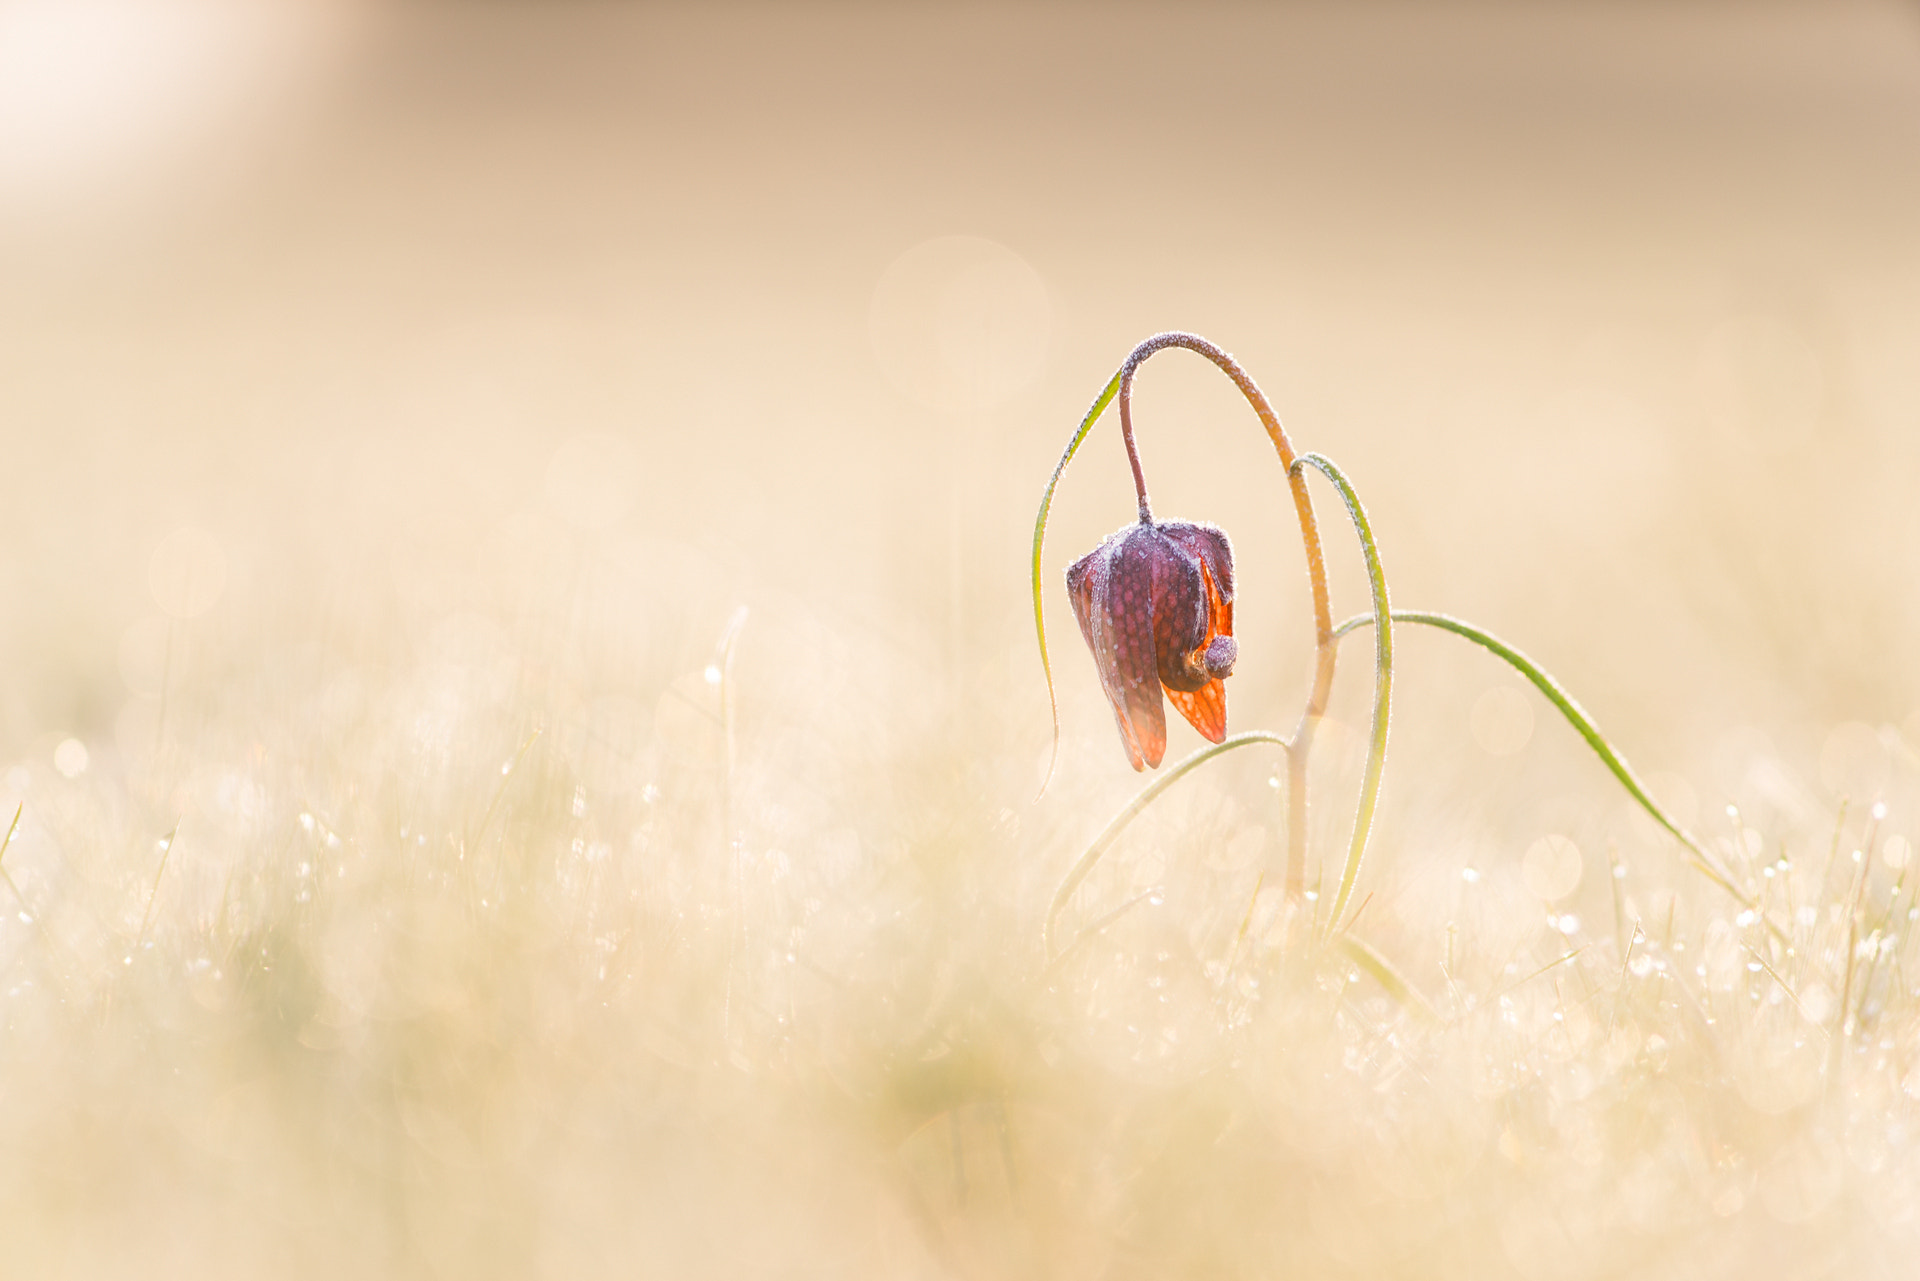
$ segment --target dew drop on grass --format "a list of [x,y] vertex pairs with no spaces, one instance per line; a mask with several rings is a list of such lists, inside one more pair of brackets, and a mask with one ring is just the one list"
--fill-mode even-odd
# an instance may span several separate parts
[[1474,867],[1468,866],[1461,869],[1461,877],[1463,881],[1469,884],[1477,883],[1481,877],[1481,873]]
[[704,670],[703,675],[706,683],[717,686],[720,682],[722,674],[718,666],[709,664]]
[[1634,977],[1644,978],[1654,970],[1654,959],[1643,952],[1633,956],[1628,964],[1628,970]]

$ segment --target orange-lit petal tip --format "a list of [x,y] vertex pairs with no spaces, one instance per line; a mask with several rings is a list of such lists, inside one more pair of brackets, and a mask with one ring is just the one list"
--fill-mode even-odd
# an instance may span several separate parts
[[1226,734],[1226,695],[1223,681],[1214,678],[1198,691],[1190,693],[1168,690],[1167,697],[1172,704],[1201,735],[1213,743],[1222,743]]

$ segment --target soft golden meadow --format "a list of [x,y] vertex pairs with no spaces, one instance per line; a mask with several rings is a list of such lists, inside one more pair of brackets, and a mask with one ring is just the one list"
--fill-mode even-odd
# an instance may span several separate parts
[[[1920,958],[1914,954],[1920,426],[1920,17],[1900,6],[712,6],[0,0],[0,674],[0,944],[0,1274],[27,1276],[1904,1277],[1920,1228]],[[1024,564],[1040,491],[1072,428],[1133,342],[1174,326],[1215,338],[1261,380],[1299,446],[1337,459],[1367,503],[1397,606],[1464,614],[1550,667],[1753,900],[1748,909],[1695,872],[1544,701],[1482,651],[1411,627],[1398,634],[1392,750],[1353,929],[1392,971],[1314,948],[1277,882],[1285,857],[1280,754],[1246,747],[1185,778],[1126,830],[1062,915],[1073,949],[1050,966],[1040,929],[1059,880],[1138,787],[1066,605],[1064,566],[1134,514],[1115,424],[1098,426],[1056,496],[1043,576],[1065,737],[1054,783]],[[1314,639],[1286,480],[1236,393],[1200,360],[1170,352],[1142,372],[1134,409],[1158,515],[1228,527],[1239,575],[1231,729],[1292,729]],[[1309,879],[1336,875],[1360,778],[1371,688],[1366,633],[1348,638],[1314,760]],[[1339,618],[1366,608],[1362,565],[1331,489],[1317,490]],[[1176,721],[1169,763],[1202,743]]]

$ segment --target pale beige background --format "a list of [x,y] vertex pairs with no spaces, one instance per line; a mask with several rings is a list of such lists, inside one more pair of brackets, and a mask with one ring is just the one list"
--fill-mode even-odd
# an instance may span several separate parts
[[[34,1275],[633,1275],[638,1259],[674,1275],[1526,1275],[1777,1275],[1912,1258],[1914,1050],[1897,966],[1848,1075],[1820,1047],[1848,1009],[1853,899],[1893,912],[1912,850],[1920,616],[1920,12],[1901,4],[717,5],[0,0],[0,802],[24,805],[0,904],[0,1239]],[[1262,866],[1277,850],[1270,758],[1245,751],[1184,786],[1135,826],[1070,913],[1074,929],[1132,897],[1141,906],[1046,985],[1038,922],[1057,878],[1135,787],[1059,589],[1062,568],[1134,512],[1116,431],[1103,423],[1060,491],[1045,569],[1066,740],[1054,791],[1032,806],[1049,732],[1026,592],[1033,508],[1063,442],[1132,343],[1169,326],[1201,330],[1246,361],[1303,445],[1343,463],[1370,507],[1398,604],[1467,614],[1558,671],[1713,850],[1803,897],[1790,1005],[1741,958],[1766,941],[1623,799],[1576,738],[1480,653],[1404,629],[1386,802],[1364,876],[1364,933],[1456,1020],[1432,1037],[1343,963],[1304,977]],[[1136,405],[1158,512],[1226,525],[1242,572],[1233,728],[1292,725],[1310,648],[1292,514],[1270,452],[1228,387],[1192,357],[1149,364]],[[1366,681],[1353,653],[1316,757],[1315,850],[1342,849]],[[1335,505],[1322,494],[1342,614],[1366,599]],[[744,605],[726,706],[718,645]],[[1879,858],[1856,894],[1842,838]],[[1659,987],[1668,959],[1701,1005]]]
[[[1920,25],[1911,6],[908,6],[284,6],[267,17],[210,1],[161,7],[117,44],[85,36],[132,6],[12,2],[8,44],[44,70],[4,94],[6,161],[0,189],[0,434],[7,462],[4,752],[23,753],[45,733],[103,734],[125,696],[115,646],[152,603],[144,580],[154,546],[182,523],[210,530],[230,560],[227,611],[325,565],[374,580],[410,540],[475,538],[546,502],[555,454],[582,433],[609,436],[623,489],[609,519],[710,556],[722,598],[785,591],[932,661],[952,644],[954,602],[999,694],[1031,710],[1040,690],[1022,631],[1023,545],[1041,482],[1072,424],[1131,342],[1160,327],[1198,328],[1237,352],[1265,383],[1300,441],[1342,460],[1371,504],[1400,601],[1463,612],[1529,646],[1621,725],[1671,740],[1674,769],[1736,720],[1810,754],[1833,722],[1898,723],[1914,710],[1916,421],[1920,418]],[[1268,673],[1250,647],[1235,707],[1281,719],[1303,650],[1279,483],[1247,418],[1195,361],[1155,362],[1141,388],[1142,439],[1163,512],[1221,520],[1242,539],[1246,631],[1282,644]],[[1030,381],[988,408],[928,409],[889,382],[868,325],[878,282],[902,252],[940,235],[997,241],[1044,289]],[[1104,429],[1063,491],[1054,545],[1061,563],[1128,514],[1117,444]],[[693,629],[716,634],[729,602],[716,599]]]

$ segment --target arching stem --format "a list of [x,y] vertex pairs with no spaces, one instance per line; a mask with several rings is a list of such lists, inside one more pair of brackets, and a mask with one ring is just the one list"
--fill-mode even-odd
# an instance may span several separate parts
[[1354,890],[1375,815],[1386,761],[1392,677],[1392,630],[1388,589],[1378,550],[1365,510],[1346,475],[1333,463],[1319,454],[1307,453],[1296,462],[1295,468],[1316,467],[1336,485],[1353,523],[1363,550],[1372,600],[1376,647],[1376,685],[1368,752],[1348,854],[1325,926],[1329,932],[1341,929],[1342,916]]
[[[1450,632],[1491,652],[1528,679],[1580,735],[1639,807],[1689,851],[1691,865],[1745,908],[1755,911],[1773,934],[1784,941],[1784,932],[1755,899],[1740,888],[1736,875],[1711,854],[1706,847],[1653,799],[1635,772],[1601,732],[1592,717],[1554,677],[1524,653],[1482,629],[1457,617],[1429,611],[1391,610],[1389,616],[1392,624],[1418,624]],[[1348,618],[1335,629],[1336,640],[1354,630],[1376,623],[1377,614]]]
[[1259,416],[1286,472],[1297,512],[1310,582],[1315,624],[1315,675],[1299,724],[1289,740],[1286,893],[1295,900],[1304,893],[1307,840],[1307,765],[1314,732],[1327,707],[1337,655],[1323,551],[1305,476],[1295,466],[1297,455],[1275,411],[1256,383],[1229,353],[1198,335],[1177,331],[1158,334],[1143,341],[1129,354],[1120,371],[1118,395],[1122,432],[1134,470],[1142,520],[1150,519],[1145,486],[1133,440],[1131,417],[1131,381],[1140,365],[1158,351],[1178,347],[1203,355],[1228,376]]

